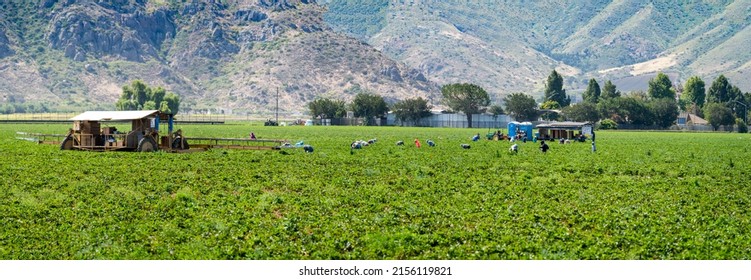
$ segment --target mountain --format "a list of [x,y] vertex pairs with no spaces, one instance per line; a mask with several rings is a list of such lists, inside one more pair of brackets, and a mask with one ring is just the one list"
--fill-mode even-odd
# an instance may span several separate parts
[[418,95],[433,100],[437,98],[438,85],[426,79],[422,73],[392,59],[363,42],[331,30],[322,19],[326,9],[310,0],[202,1],[92,0],[46,0],[42,1],[0,1],[0,94],[6,102],[40,102],[46,106],[64,110],[112,109],[121,92],[121,87],[133,80],[140,79],[153,86],[161,86],[182,96],[182,109],[221,111],[238,114],[263,114],[275,110],[278,95],[280,110],[291,114],[302,114],[306,103],[318,96],[329,96],[351,100],[356,93],[363,91],[377,92],[390,101]]
[[751,39],[751,1],[714,0],[686,1],[652,0],[592,0],[574,1],[554,0],[532,1],[459,1],[381,0],[377,1],[326,1],[329,11],[325,18],[333,29],[363,40],[392,57],[426,73],[427,77],[441,84],[457,82],[474,82],[486,88],[499,99],[503,95],[514,92],[525,92],[540,96],[546,77],[555,68],[566,77],[566,87],[571,91],[582,90],[590,78],[613,80],[621,90],[646,90],[646,81],[660,71],[668,73],[676,84],[696,74],[709,83],[722,73],[744,90],[751,90],[751,81],[745,78],[751,64],[751,52],[743,51]]
[[530,1],[311,0],[39,0],[26,1],[0,0],[0,94],[4,103],[37,104],[62,110],[111,109],[123,86],[136,78],[181,94],[184,109],[221,111],[238,114],[267,114],[275,109],[278,94],[280,110],[289,114],[302,114],[306,103],[321,95],[351,100],[357,92],[370,91],[383,95],[390,101],[421,95],[435,105],[440,102],[440,85],[458,82],[473,82],[488,90],[496,104],[508,93],[523,92],[540,97],[548,74],[555,69],[563,75],[568,93],[582,91],[590,78],[613,81],[621,91],[646,90],[648,80],[659,71],[667,73],[676,84],[698,74],[708,85],[721,73],[744,91],[750,91],[751,52],[744,51],[751,41],[751,0],[719,0],[675,1],[663,0],[552,0]]

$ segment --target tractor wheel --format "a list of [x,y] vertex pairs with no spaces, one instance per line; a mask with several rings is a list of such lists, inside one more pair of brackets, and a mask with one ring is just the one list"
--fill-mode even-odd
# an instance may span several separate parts
[[74,138],[70,136],[68,136],[61,142],[60,146],[60,150],[72,150],[75,142]]
[[155,142],[152,138],[148,137],[144,137],[139,143],[137,147],[136,151],[141,152],[153,152],[157,150],[157,146]]
[[180,138],[175,138],[172,143],[172,148],[175,149],[189,149],[189,145],[186,139],[182,137],[178,137]]

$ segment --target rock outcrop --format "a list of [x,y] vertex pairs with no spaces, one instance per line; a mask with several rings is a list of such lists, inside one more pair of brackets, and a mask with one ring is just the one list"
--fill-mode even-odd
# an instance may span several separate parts
[[[164,87],[181,95],[184,109],[220,109],[226,111],[266,112],[272,110],[271,93],[282,87],[285,96],[280,96],[279,105],[283,111],[302,113],[306,103],[320,95],[335,93],[337,98],[350,101],[358,88],[383,95],[388,100],[398,100],[416,96],[433,97],[439,88],[421,73],[393,60],[364,43],[332,31],[322,19],[326,9],[312,0],[220,0],[162,1],[132,0],[39,0],[35,2],[12,2],[3,7],[5,12],[25,15],[12,18],[11,28],[0,29],[0,58],[19,56],[37,61],[12,67],[8,60],[0,61],[0,67],[5,63],[6,71],[0,71],[0,92],[22,97],[26,94],[13,85],[26,84],[49,96],[66,101],[68,105],[99,109],[116,100],[124,84],[139,78],[151,85]],[[14,73],[15,69],[23,69],[23,75]]]
[[265,8],[269,8],[276,11],[280,11],[292,9],[296,9],[298,4],[308,4],[315,3],[315,0],[259,0],[259,5]]
[[4,31],[5,30],[0,30],[0,59],[16,54],[14,53],[16,52],[12,50],[10,46],[10,42]]
[[111,57],[124,59],[129,61],[140,62],[157,57],[162,44],[165,40],[174,37],[176,27],[172,18],[172,12],[160,9],[149,13],[142,10],[135,10],[131,13],[121,13],[104,6],[92,3],[65,6],[52,17],[47,37],[50,47],[64,51],[65,56],[76,61],[84,61],[87,55],[95,57]]

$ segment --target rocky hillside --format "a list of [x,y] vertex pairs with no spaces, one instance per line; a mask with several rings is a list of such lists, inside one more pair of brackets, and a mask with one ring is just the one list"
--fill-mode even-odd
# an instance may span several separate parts
[[162,86],[183,96],[183,108],[220,110],[237,114],[265,114],[275,109],[278,90],[280,110],[289,113],[302,113],[307,102],[318,96],[328,95],[349,100],[358,92],[365,90],[376,92],[391,100],[420,96],[436,100],[439,86],[430,81],[420,72],[393,60],[367,44],[331,30],[323,20],[324,8],[310,0],[160,1],[133,0],[45,0],[41,1],[0,1],[0,94],[6,102],[46,102],[47,106],[64,110],[111,109],[123,85],[140,78],[151,85]]
[[275,109],[277,92],[282,112],[303,113],[305,103],[320,95],[348,99],[362,90],[377,92],[391,101],[420,95],[438,103],[439,85],[456,82],[472,82],[487,88],[496,104],[508,93],[523,92],[540,96],[547,76],[553,68],[564,75],[568,93],[583,89],[590,78],[611,79],[623,91],[646,89],[646,81],[660,71],[666,72],[675,82],[682,83],[691,75],[700,75],[708,84],[722,73],[744,91],[751,91],[751,80],[745,78],[751,67],[751,52],[744,51],[751,42],[751,1],[727,0],[672,1],[666,0],[425,1],[417,0],[371,0],[367,1],[301,0],[42,0],[20,1],[0,0],[0,96],[4,103],[40,103],[56,109],[77,111],[94,108],[111,109],[124,84],[136,79],[177,92],[184,97],[183,108],[241,113],[266,114]]
[[497,95],[520,91],[540,94],[546,77],[554,67],[564,74],[569,89],[585,88],[588,78],[611,79],[623,90],[645,89],[647,80],[659,71],[666,72],[678,82],[682,82],[692,75],[697,75],[710,82],[720,74],[724,74],[745,91],[751,90],[751,81],[745,78],[751,66],[751,52],[743,51],[751,40],[751,1],[728,0],[674,1],[667,0],[501,1],[494,3],[483,1],[397,1],[378,0],[374,1],[324,1],[330,8],[324,19],[336,30],[349,34],[367,42],[390,56],[426,73],[427,77],[442,83],[465,81],[478,83]]

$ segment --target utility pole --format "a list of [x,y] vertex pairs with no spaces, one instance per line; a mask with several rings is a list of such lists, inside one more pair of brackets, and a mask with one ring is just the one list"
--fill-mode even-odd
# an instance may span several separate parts
[[278,126],[279,124],[278,118],[279,100],[279,87],[277,87],[276,90],[276,122]]
[[748,120],[747,116],[748,112],[748,108],[746,104],[737,100],[734,100],[732,101],[740,105],[743,105],[744,109],[744,123],[745,121],[748,126]]

